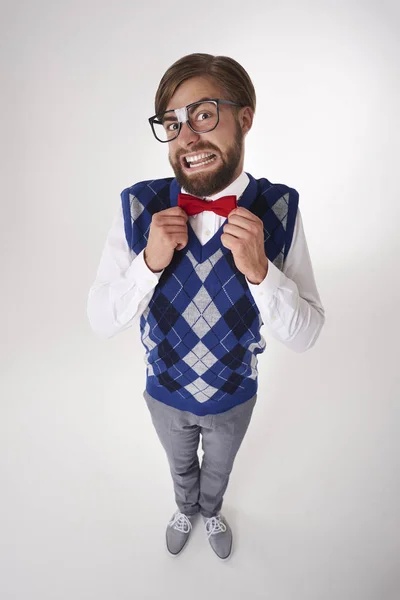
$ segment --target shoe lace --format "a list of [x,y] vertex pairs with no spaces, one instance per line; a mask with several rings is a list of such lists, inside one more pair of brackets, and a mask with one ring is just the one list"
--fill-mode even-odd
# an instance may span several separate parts
[[184,533],[188,533],[191,529],[192,528],[192,524],[189,519],[185,514],[178,512],[174,515],[174,516],[169,522],[169,526],[170,526]]
[[221,519],[220,515],[218,515],[208,519],[205,524],[206,528],[206,531],[209,537],[214,534],[227,532],[226,531],[226,526],[222,520]]

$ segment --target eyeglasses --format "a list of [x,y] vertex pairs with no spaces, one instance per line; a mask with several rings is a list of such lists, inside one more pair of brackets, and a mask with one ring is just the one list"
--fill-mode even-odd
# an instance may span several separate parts
[[149,122],[151,126],[153,133],[157,140],[163,143],[172,141],[177,138],[181,130],[183,122],[187,124],[193,132],[202,134],[211,131],[216,128],[219,122],[219,105],[223,104],[237,106],[243,106],[229,100],[215,99],[199,100],[182,108],[168,110],[160,114],[149,118]]

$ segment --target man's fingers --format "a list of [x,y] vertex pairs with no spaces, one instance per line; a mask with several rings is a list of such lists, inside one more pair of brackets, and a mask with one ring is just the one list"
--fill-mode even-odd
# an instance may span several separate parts
[[179,215],[184,216],[186,219],[188,216],[186,212],[182,207],[176,206],[164,210],[154,214],[165,215]]
[[264,229],[256,216],[256,220],[252,220],[248,218],[238,214],[234,214],[228,218],[228,223],[224,226],[231,225],[242,229],[253,235],[257,235],[257,234]]
[[223,229],[224,233],[232,235],[232,236],[240,239],[243,238],[249,238],[250,233],[248,229],[239,225],[239,226],[235,224],[231,223],[229,223],[224,225]]
[[186,234],[187,236],[187,226],[185,225],[183,226],[179,225],[174,224],[170,225],[166,225],[161,228],[160,234],[172,235],[175,234]]
[[232,246],[237,238],[229,234],[225,233],[224,232],[221,236],[221,241],[222,245],[231,250]]
[[168,216],[166,215],[154,220],[158,227],[164,227],[168,226],[175,225],[187,226],[187,222],[185,219],[180,216]]
[[153,214],[152,219],[152,223],[154,223],[159,227],[167,223],[179,223],[186,224],[188,219],[188,214],[179,207],[174,207],[171,209],[167,209]]
[[171,240],[173,240],[173,247],[174,247],[178,250],[180,250],[186,246],[188,242],[188,236],[186,235],[174,235],[176,236],[171,236]]
[[249,210],[239,206],[235,209],[229,213],[228,217],[229,221],[231,218],[240,217],[248,220],[252,222],[259,222],[260,220],[259,218],[250,211]]

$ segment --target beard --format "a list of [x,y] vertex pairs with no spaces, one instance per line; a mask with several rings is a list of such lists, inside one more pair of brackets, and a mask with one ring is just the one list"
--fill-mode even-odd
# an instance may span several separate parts
[[232,144],[227,149],[224,157],[220,152],[218,147],[210,143],[199,144],[192,152],[210,151],[215,150],[217,157],[219,153],[223,165],[218,169],[207,169],[203,172],[194,173],[190,175],[186,174],[179,158],[185,153],[183,152],[176,154],[174,161],[169,154],[168,158],[178,183],[190,194],[199,197],[211,196],[219,192],[228,186],[233,180],[236,171],[241,159],[244,137],[239,123],[236,120],[236,126],[234,140]]

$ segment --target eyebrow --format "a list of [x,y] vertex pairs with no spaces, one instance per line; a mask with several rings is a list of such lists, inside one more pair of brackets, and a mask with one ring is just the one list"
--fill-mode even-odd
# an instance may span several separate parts
[[176,121],[177,119],[177,117],[176,116],[171,114],[172,115],[165,115],[163,119],[163,115],[161,115],[161,119],[163,122],[168,121]]
[[207,100],[211,100],[212,99],[208,96],[200,98],[198,101],[195,102],[199,102]]

